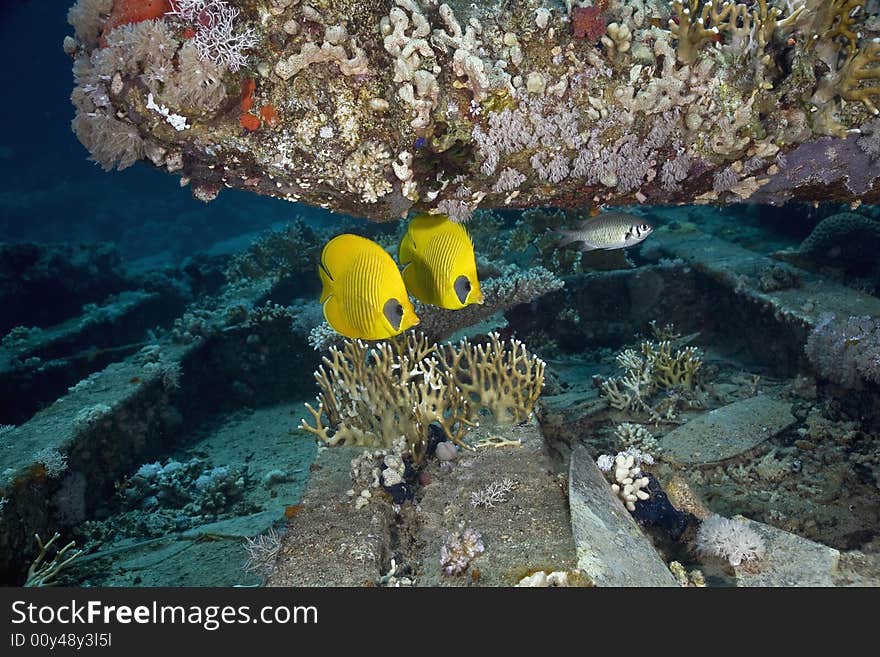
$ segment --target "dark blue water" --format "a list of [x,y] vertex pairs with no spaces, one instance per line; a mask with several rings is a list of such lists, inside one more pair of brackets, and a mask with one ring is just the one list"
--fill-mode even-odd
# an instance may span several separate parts
[[207,205],[192,198],[189,188],[180,188],[178,179],[141,162],[121,172],[106,173],[88,158],[88,153],[69,128],[74,114],[69,98],[72,87],[71,59],[62,50],[63,38],[73,32],[65,20],[70,3],[65,0],[3,0],[0,4],[0,54],[4,63],[0,75],[5,102],[0,103],[0,119],[4,128],[0,134],[0,241],[109,241],[117,244],[123,256],[130,260],[149,257],[152,261],[176,263],[188,255],[236,235],[259,231],[299,214],[314,219],[328,216],[326,212],[237,191],[224,190],[216,201]]

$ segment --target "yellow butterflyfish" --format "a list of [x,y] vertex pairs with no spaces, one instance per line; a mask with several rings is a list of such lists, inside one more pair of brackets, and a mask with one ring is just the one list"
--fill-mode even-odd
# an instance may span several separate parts
[[422,302],[449,309],[460,309],[472,303],[483,304],[483,299],[477,275],[473,243],[466,229],[460,224],[450,221],[446,215],[436,214],[419,214],[410,223],[399,247],[399,261],[403,268],[403,279],[409,293]]
[[385,339],[397,335],[419,323],[400,272],[392,257],[378,244],[368,239],[352,234],[343,234],[332,239],[324,247],[318,269],[323,286],[320,301],[323,305],[324,316],[333,329],[345,337],[371,340]]

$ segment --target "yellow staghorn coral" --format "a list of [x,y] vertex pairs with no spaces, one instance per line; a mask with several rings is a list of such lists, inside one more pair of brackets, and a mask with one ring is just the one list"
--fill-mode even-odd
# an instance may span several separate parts
[[517,339],[501,340],[497,332],[493,332],[489,334],[490,343],[474,345],[463,339],[457,346],[450,346],[441,352],[444,369],[452,374],[456,383],[468,398],[490,411],[497,422],[504,424],[519,423],[529,418],[544,384],[545,362],[529,353],[524,344]]
[[678,20],[670,19],[669,28],[677,42],[677,57],[682,63],[691,64],[695,62],[699,52],[706,43],[718,41],[722,30],[729,27],[729,19],[734,7],[734,3],[711,0],[706,0],[700,7],[700,0],[687,0],[687,7],[679,0],[673,0],[672,5],[673,12]]
[[[880,111],[871,99],[873,97],[880,97],[880,40],[873,40],[848,58],[841,71],[840,93],[843,98],[850,101],[861,101],[874,114],[880,114]],[[862,81],[874,81],[878,83],[871,86],[862,86]]]
[[345,340],[340,348],[332,347],[314,376],[320,389],[317,408],[306,403],[312,422],[302,419],[300,428],[330,445],[353,445],[388,448],[402,436],[415,463],[422,462],[427,445],[428,425],[437,423],[453,443],[468,449],[463,439],[469,429],[477,424],[479,406],[488,409],[499,423],[520,422],[530,416],[544,382],[544,362],[529,353],[520,341],[501,341],[497,334],[491,334],[488,345],[473,345],[465,339],[457,345],[439,346],[428,341],[423,333],[411,332],[394,340],[370,344],[359,340]]

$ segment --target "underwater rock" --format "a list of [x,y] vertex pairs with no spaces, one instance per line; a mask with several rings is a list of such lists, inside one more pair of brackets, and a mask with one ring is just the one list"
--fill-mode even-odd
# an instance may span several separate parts
[[[290,372],[317,358],[304,339],[290,334],[290,318],[273,307],[255,305],[274,289],[272,285],[260,281],[250,286],[240,284],[215,298],[200,299],[200,306],[187,313],[167,335],[130,356],[88,376],[68,389],[65,395],[4,435],[4,439],[15,440],[16,450],[0,450],[0,499],[5,499],[4,531],[0,533],[0,582],[9,583],[20,581],[27,566],[19,555],[32,552],[33,534],[49,535],[71,515],[64,509],[48,504],[62,486],[60,462],[86,478],[86,515],[113,495],[115,483],[149,459],[170,450],[175,441],[216,413],[239,407],[256,395],[265,403],[302,395],[312,386],[306,377],[291,377]],[[238,477],[225,476],[222,470],[202,482],[208,508],[218,508],[239,488]],[[231,306],[247,308],[247,321],[230,326],[228,311]]]
[[776,253],[775,257],[792,263],[804,269],[815,270],[825,267],[835,268],[856,276],[866,276],[875,280],[878,275],[876,255],[880,247],[880,222],[863,215],[850,212],[843,212],[828,217],[819,222],[797,250],[787,250]]
[[278,0],[182,1],[169,13],[140,14],[124,22],[109,18],[90,0],[78,0],[68,16],[75,32],[64,48],[74,61],[74,132],[104,169],[123,169],[142,159],[179,176],[199,200],[210,201],[228,186],[386,222],[412,209],[438,211],[462,221],[477,207],[609,205],[803,200],[878,201],[880,194],[875,119],[880,45],[859,0],[826,8],[817,0],[781,3],[607,2],[601,10],[542,0],[431,3],[408,0],[376,3],[336,0],[315,6]]
[[45,327],[77,315],[84,304],[101,302],[110,295],[121,291],[128,285],[117,248],[109,244],[72,244],[0,243],[0,307],[4,308],[0,316],[0,336],[16,325]]
[[699,274],[707,277],[719,287],[712,294],[711,316],[724,319],[712,322],[719,333],[738,343],[744,339],[749,350],[755,359],[772,364],[777,375],[794,376],[803,369],[805,358],[803,348],[809,329],[816,328],[829,314],[839,317],[862,316],[880,316],[880,299],[824,277],[802,270],[797,270],[799,286],[772,290],[761,290],[761,274],[779,263],[775,260],[713,235],[700,231],[692,224],[681,223],[659,227],[652,237],[659,252],[669,257],[680,259]]
[[578,446],[572,450],[569,483],[569,494],[572,528],[577,546],[578,566],[597,586],[679,586],[648,538],[614,493],[593,459],[584,447]]
[[753,563],[746,563],[735,568],[737,587],[821,587],[834,586],[840,555],[839,551],[807,539],[771,526],[736,515],[734,520],[746,523],[747,527],[756,532],[764,539],[765,551],[762,557]]
[[100,304],[86,304],[77,316],[45,329],[17,327],[8,332],[0,343],[0,422],[21,423],[39,409],[63,395],[68,388],[109,364],[136,351],[145,332],[161,324],[170,324],[183,307],[183,299],[142,291],[126,291],[108,298]]
[[758,395],[710,411],[693,419],[663,436],[659,442],[664,458],[683,465],[703,465],[717,463],[747,452],[794,424],[795,419],[790,410],[790,404],[768,395]]
[[291,519],[283,538],[276,569],[268,580],[268,586],[371,586],[386,569],[382,565],[389,557],[393,516],[390,502],[376,495],[364,509],[357,509],[345,492],[351,487],[350,470],[352,459],[364,450],[356,447],[337,446],[320,452],[312,466],[312,475],[301,502],[301,508]]
[[[415,547],[409,558],[421,565],[418,586],[514,586],[524,577],[538,571],[575,571],[576,555],[563,479],[557,473],[557,465],[551,458],[536,419],[532,419],[520,426],[481,426],[469,434],[468,443],[486,445],[475,450],[461,450],[457,459],[450,463],[430,462],[426,469],[431,475],[431,484],[422,490],[419,499],[418,523],[413,527],[411,544]],[[461,532],[460,525],[479,532],[485,551],[473,558],[467,572],[458,576],[445,575],[441,569],[441,555],[449,537]],[[578,579],[573,585],[584,583]]]

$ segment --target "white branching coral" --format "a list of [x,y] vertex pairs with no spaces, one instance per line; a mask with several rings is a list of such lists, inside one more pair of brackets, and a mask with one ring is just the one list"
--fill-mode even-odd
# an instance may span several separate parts
[[281,548],[281,536],[271,527],[268,531],[253,538],[245,537],[244,548],[247,556],[243,568],[247,572],[253,573],[263,578],[268,577],[275,568],[275,563]]
[[766,549],[766,545],[762,537],[743,520],[725,518],[717,514],[713,514],[702,522],[696,536],[695,542],[697,551],[703,555],[724,558],[733,566],[738,566],[744,562],[749,562],[763,558]]
[[657,441],[648,429],[643,425],[624,422],[618,425],[615,429],[615,437],[624,449],[634,447],[646,453],[656,453],[658,446]]
[[504,479],[492,482],[483,489],[471,493],[470,500],[472,507],[494,508],[495,505],[503,503],[508,500],[508,495],[516,488],[517,484],[515,481],[509,478]]
[[176,15],[192,23],[195,32],[192,41],[202,60],[208,61],[234,72],[246,64],[247,56],[246,51],[256,46],[258,39],[253,29],[238,30],[235,24],[240,13],[238,9],[230,6],[223,0],[177,0],[172,11],[167,15]]
[[51,478],[57,478],[68,469],[67,456],[61,453],[57,449],[50,447],[46,447],[33,455],[34,461],[40,464],[44,467],[46,475]]
[[649,403],[650,397],[660,390],[678,389],[688,391],[693,390],[696,384],[696,376],[703,363],[699,351],[694,347],[688,346],[676,347],[671,340],[662,340],[658,342],[645,341],[640,344],[640,353],[633,349],[627,349],[618,354],[617,359],[618,364],[624,371],[624,375],[607,379],[600,384],[601,394],[608,399],[610,405],[614,408],[622,410],[644,411],[654,416],[656,412]]

